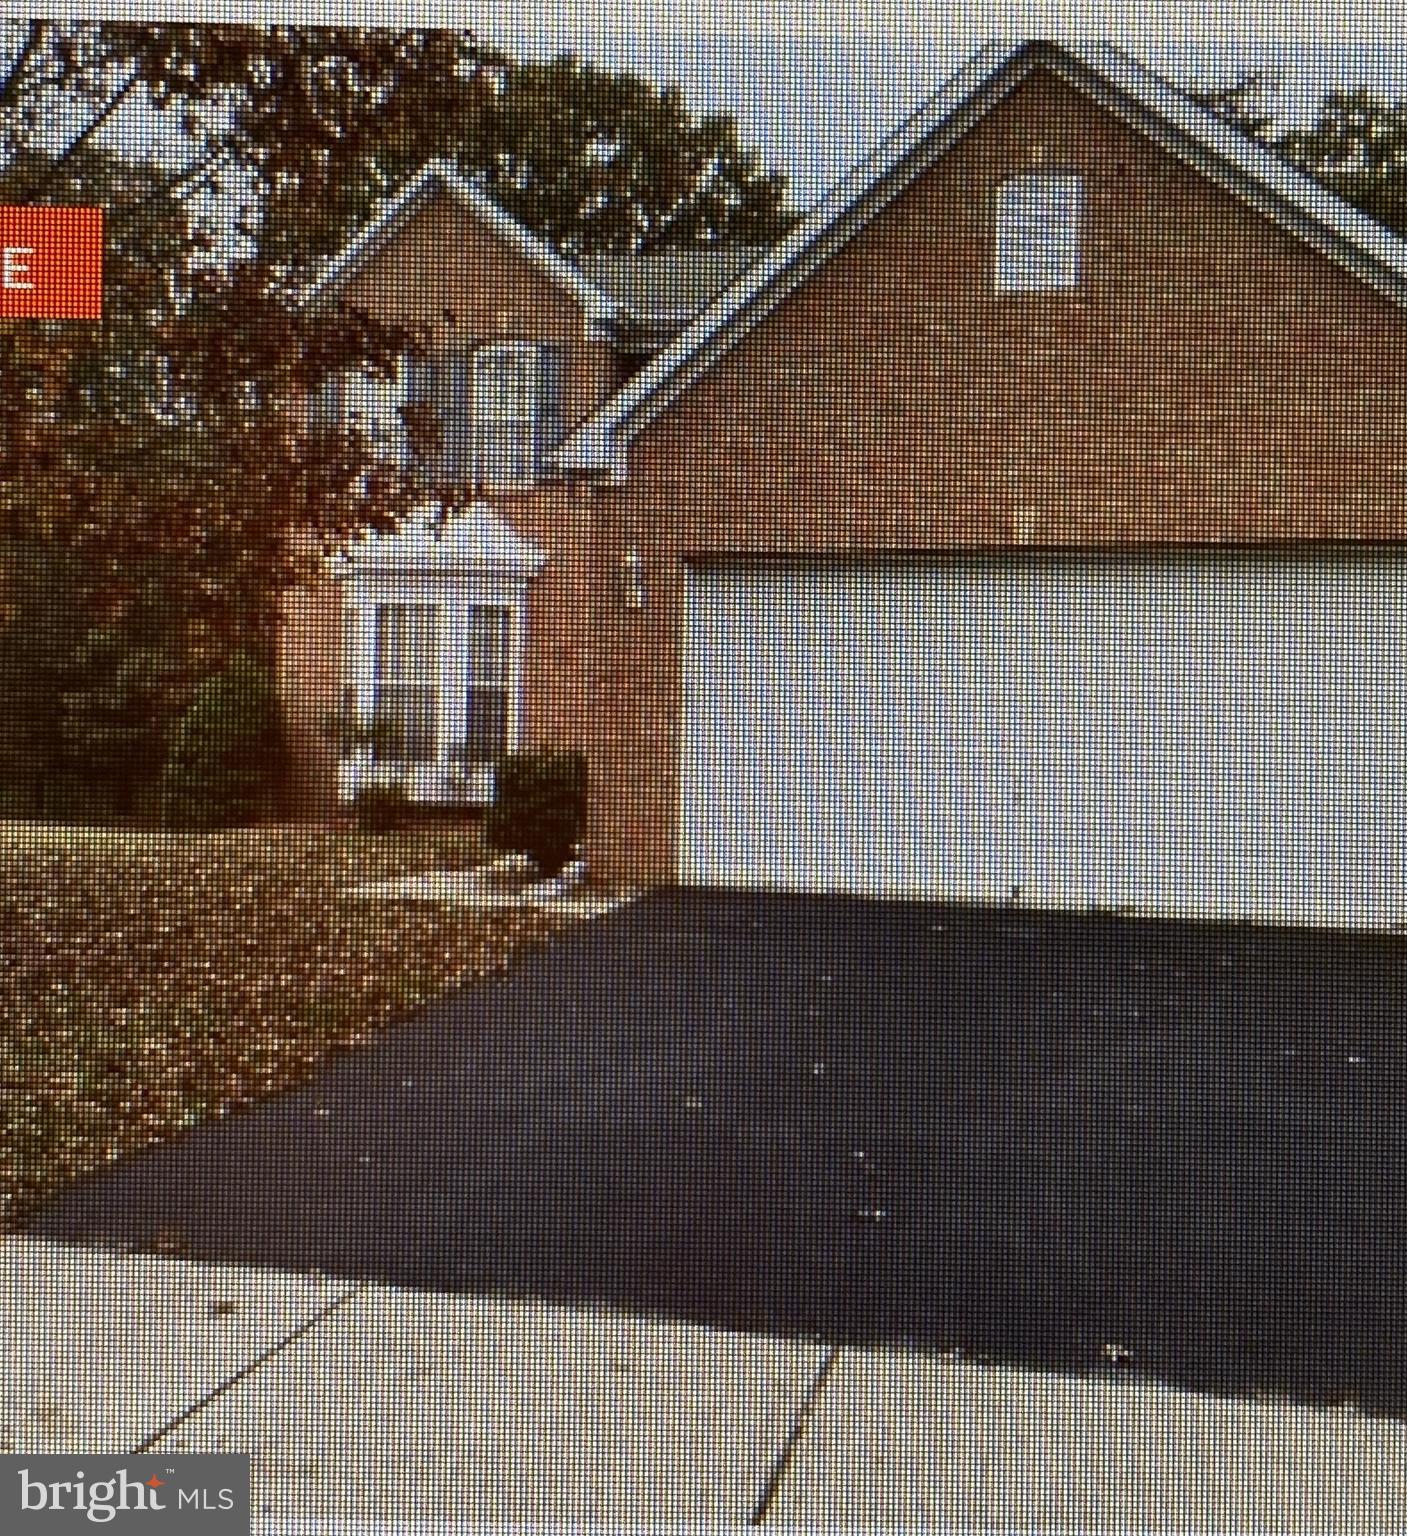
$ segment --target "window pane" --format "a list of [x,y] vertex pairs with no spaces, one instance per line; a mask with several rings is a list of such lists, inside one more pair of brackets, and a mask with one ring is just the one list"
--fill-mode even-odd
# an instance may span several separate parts
[[375,674],[378,679],[395,680],[436,680],[439,664],[439,639],[438,608],[432,604],[382,604],[376,609],[375,646]]
[[375,697],[374,720],[377,731],[373,760],[384,763],[408,762],[418,763],[434,761],[438,690],[429,684],[378,683]]
[[481,605],[471,608],[469,618],[468,651],[468,669],[471,685],[505,687],[507,682],[508,611],[506,607]]
[[476,354],[475,377],[475,395],[476,413],[480,419],[530,421],[535,417],[537,409],[537,363],[536,348],[527,345],[483,348]]
[[470,685],[466,701],[466,721],[465,758],[469,761],[491,760],[502,756],[508,751],[508,698],[506,689]]
[[404,459],[406,448],[404,428],[400,413],[406,390],[406,373],[403,364],[394,379],[374,378],[354,369],[344,376],[341,385],[341,408],[345,425],[360,428],[377,453],[400,461]]
[[476,434],[479,442],[479,479],[490,483],[517,484],[529,479],[533,464],[534,428],[532,422],[493,423],[480,423]]
[[1079,233],[1082,211],[1082,182],[1080,176],[1067,173],[1033,173],[1012,177],[998,186],[996,204],[996,284],[998,291],[1032,291],[1073,287],[1078,280]]
[[490,483],[515,484],[531,482],[534,472],[541,411],[543,370],[538,346],[526,343],[481,347],[474,355],[473,384],[473,414],[476,455],[474,473],[476,479]]

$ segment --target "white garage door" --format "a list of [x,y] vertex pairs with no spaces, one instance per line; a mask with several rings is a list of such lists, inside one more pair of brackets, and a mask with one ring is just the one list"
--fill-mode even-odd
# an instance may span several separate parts
[[1353,923],[1407,921],[1407,581],[1407,552],[1336,549],[1307,554],[1226,552],[1151,556],[1020,556],[858,564],[723,563],[690,568],[686,601],[680,874],[689,883],[1223,916]]

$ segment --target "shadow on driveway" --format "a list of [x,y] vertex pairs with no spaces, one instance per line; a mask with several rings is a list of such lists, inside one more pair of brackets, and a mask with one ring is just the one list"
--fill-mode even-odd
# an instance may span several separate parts
[[991,1359],[1105,1370],[1106,1345],[1130,1352],[1129,1367],[1196,1388],[1354,1402],[1368,1412],[1407,1413],[1407,1199],[1407,944],[1394,939],[837,899],[665,890],[569,934],[498,981],[475,984],[329,1067],[317,1081],[75,1184],[35,1217],[33,1233],[136,1247],[177,1232],[187,1256],[305,1268],[423,1288],[483,1290],[641,1309],[722,1326],[970,1351]]

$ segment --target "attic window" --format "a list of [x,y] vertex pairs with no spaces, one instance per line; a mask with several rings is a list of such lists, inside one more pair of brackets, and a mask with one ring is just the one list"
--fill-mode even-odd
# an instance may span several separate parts
[[1079,281],[1080,241],[1084,199],[1083,177],[1075,173],[1043,171],[1018,174],[1001,182],[996,189],[995,228],[995,286],[997,292],[1036,292],[1073,289]]

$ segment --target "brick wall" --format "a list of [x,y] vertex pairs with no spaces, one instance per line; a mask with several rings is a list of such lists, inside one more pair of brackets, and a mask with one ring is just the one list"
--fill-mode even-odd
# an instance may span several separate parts
[[[675,872],[683,570],[689,557],[750,552],[799,553],[1401,538],[1407,478],[1407,385],[1396,362],[1407,339],[1407,316],[1354,278],[1045,72],[1034,74],[636,438],[625,487],[595,490],[597,541],[592,673],[593,863],[602,871],[668,879]],[[991,280],[991,193],[1001,176],[1036,166],[1077,169],[1088,178],[1084,280],[1075,294],[996,295]],[[626,612],[615,596],[615,571],[628,545],[643,551],[651,597],[643,613]]]
[[[567,411],[571,421],[586,413],[619,381],[622,366],[609,345],[587,338],[584,314],[576,299],[445,195],[425,201],[394,236],[345,283],[346,298],[391,321],[423,329],[436,347],[455,339],[524,339],[561,342],[567,349]],[[582,735],[584,664],[580,626],[589,567],[591,506],[578,498],[570,503],[563,487],[494,494],[493,510],[549,554],[547,566],[530,588],[526,625],[529,643],[525,663],[525,736],[529,742],[578,743]],[[336,807],[336,758],[319,725],[337,706],[342,672],[340,588],[328,578],[314,579],[288,595],[281,644],[280,684],[294,749],[295,813],[312,817],[326,815]]]
[[342,661],[342,610],[340,590],[330,578],[321,576],[285,594],[279,639],[277,677],[292,757],[289,812],[297,819],[319,818],[330,813],[336,806],[336,751],[323,726],[338,703]]

